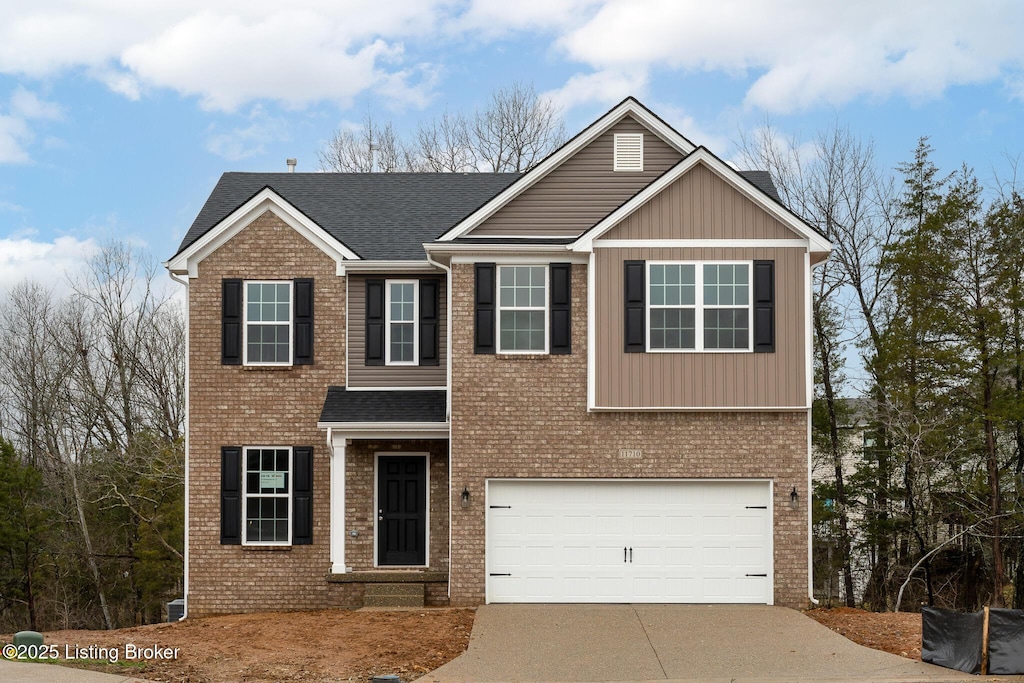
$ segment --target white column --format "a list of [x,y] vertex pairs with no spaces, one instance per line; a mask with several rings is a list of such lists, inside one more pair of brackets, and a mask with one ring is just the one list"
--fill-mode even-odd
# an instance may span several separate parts
[[346,440],[343,435],[335,435],[333,439],[330,469],[330,549],[331,573],[346,573],[345,561],[345,460]]

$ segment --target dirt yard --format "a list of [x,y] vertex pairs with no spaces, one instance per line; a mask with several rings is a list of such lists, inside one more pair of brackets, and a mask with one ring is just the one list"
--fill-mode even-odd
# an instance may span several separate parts
[[[398,611],[327,611],[220,616],[113,631],[61,631],[45,633],[46,641],[64,648],[117,647],[122,661],[115,665],[94,661],[77,665],[96,670],[159,681],[193,683],[245,682],[249,683],[355,681],[366,683],[376,674],[398,674],[404,682],[414,680],[466,651],[475,613],[468,609]],[[874,613],[848,608],[808,610],[808,616],[855,642],[912,659],[920,659],[921,615],[910,613]],[[123,660],[126,644],[144,647],[179,648],[177,659],[127,663]],[[10,636],[2,636],[0,641],[10,642]],[[61,660],[54,663],[70,665],[74,663]]]
[[816,609],[805,612],[808,616],[853,641],[867,647],[884,651],[911,659],[921,660],[921,615],[917,613],[876,613],[850,608],[842,607],[829,609]]
[[[58,631],[45,633],[46,642],[78,648],[118,646],[122,660],[119,664],[88,663],[85,668],[161,681],[190,683],[300,681],[307,683],[343,681],[367,682],[376,674],[398,674],[402,681],[414,680],[466,651],[475,613],[467,609],[429,609],[406,611],[329,611],[224,616],[187,620],[177,624],[162,624],[111,631]],[[150,661],[138,666],[122,661],[127,643],[142,647],[180,648],[177,660]],[[73,664],[64,660],[53,662],[65,665]],[[9,644],[10,635],[0,639]]]

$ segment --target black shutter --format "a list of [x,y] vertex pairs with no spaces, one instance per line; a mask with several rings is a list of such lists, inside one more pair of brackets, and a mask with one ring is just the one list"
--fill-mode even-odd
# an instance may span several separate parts
[[222,284],[222,364],[229,365],[237,365],[242,363],[242,335],[243,281],[239,279],[223,279]]
[[294,312],[294,352],[293,361],[295,365],[302,365],[313,364],[313,340],[314,322],[313,299],[313,279],[296,279],[293,284]]
[[646,274],[645,261],[639,260],[626,260],[624,264],[624,299],[625,303],[624,318],[624,349],[626,353],[645,353],[646,339],[645,301],[646,297]]
[[550,322],[550,343],[549,352],[554,355],[560,355],[571,354],[571,265],[567,263],[551,263],[550,268],[550,285],[551,289],[549,294]]
[[475,268],[475,319],[474,354],[495,354],[495,344],[496,322],[495,316],[496,298],[496,265],[492,263],[476,263]]
[[380,366],[385,364],[384,347],[384,311],[385,299],[384,294],[385,282],[381,280],[366,280],[365,349],[365,366]]
[[313,448],[308,446],[293,447],[293,476],[292,480],[293,514],[292,545],[303,545],[312,544],[313,510],[312,506],[313,494]]
[[419,280],[419,366],[439,366],[439,304],[440,280],[432,278]]
[[241,478],[242,474],[241,447],[221,447],[221,544],[241,544],[242,514],[242,499]]
[[774,261],[770,260],[753,261],[753,317],[754,329],[753,348],[754,352],[775,352],[774,279]]

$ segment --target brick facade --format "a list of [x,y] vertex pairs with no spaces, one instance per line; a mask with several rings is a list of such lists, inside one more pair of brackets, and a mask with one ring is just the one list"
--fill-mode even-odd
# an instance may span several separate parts
[[[470,263],[453,266],[452,496],[467,486],[472,495],[469,509],[453,508],[450,588],[452,604],[479,605],[485,598],[485,479],[496,477],[582,478],[762,478],[774,480],[774,603],[798,608],[807,606],[807,506],[791,511],[788,497],[793,485],[806,497],[808,432],[806,412],[637,412],[587,413],[586,265],[572,265],[572,355],[473,355],[474,273]],[[619,448],[643,448],[643,460],[619,460]]]
[[[326,581],[330,570],[330,455],[324,432],[315,426],[328,386],[345,384],[345,287],[333,260],[268,211],[204,260],[189,288],[190,381],[189,386],[189,615],[198,616],[215,613],[359,606],[364,586]],[[430,570],[449,569],[449,514],[453,523],[450,583],[452,604],[471,605],[484,601],[484,481],[490,477],[767,478],[775,481],[775,603],[796,607],[807,605],[807,520],[805,507],[791,511],[787,500],[792,486],[807,494],[807,415],[801,412],[639,412],[587,413],[586,266],[572,266],[572,354],[567,356],[473,355],[473,265],[453,266],[452,377],[452,472],[449,478],[447,441],[356,440],[346,450],[346,564],[356,571],[373,570],[375,453],[430,453]],[[257,548],[220,544],[220,450],[221,446],[313,446],[314,460],[314,544],[281,548]],[[301,276],[315,278],[315,364],[282,368],[253,368],[220,365],[222,278],[290,280]],[[447,592],[443,584],[427,584],[427,604],[446,604]],[[469,509],[449,505],[466,486],[472,494]],[[643,460],[619,460],[619,448],[643,449]]]
[[[354,603],[356,596],[351,586],[328,586],[325,577],[329,570],[329,453],[323,432],[315,426],[328,384],[343,382],[345,357],[343,327],[345,302],[343,280],[335,275],[336,263],[269,211],[261,216],[199,264],[199,277],[189,281],[189,376],[189,615],[196,616],[213,613],[282,609],[310,609]],[[271,549],[220,544],[220,447],[232,445],[305,445],[313,447],[314,472],[314,511],[313,544]],[[221,365],[221,283],[223,278],[292,280],[301,277],[314,277],[315,364],[282,368],[256,368]]]

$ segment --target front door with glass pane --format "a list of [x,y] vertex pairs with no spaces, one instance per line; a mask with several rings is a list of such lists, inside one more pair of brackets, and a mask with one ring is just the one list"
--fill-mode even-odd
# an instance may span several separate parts
[[377,562],[379,566],[389,565],[426,566],[426,525],[427,513],[426,456],[378,456],[377,524]]

